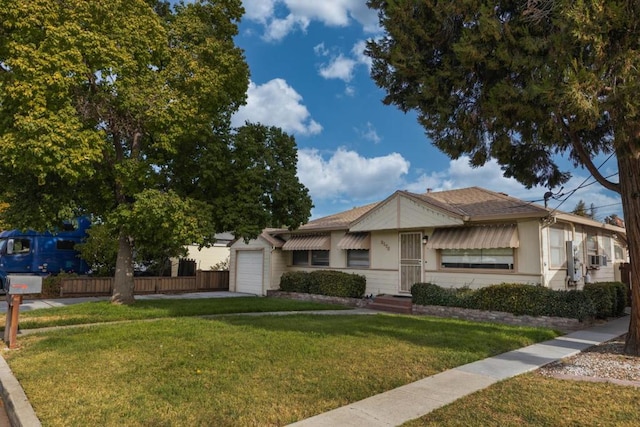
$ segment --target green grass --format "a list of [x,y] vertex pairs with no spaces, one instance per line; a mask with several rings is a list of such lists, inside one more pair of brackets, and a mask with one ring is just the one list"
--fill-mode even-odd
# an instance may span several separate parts
[[561,380],[544,377],[540,374],[532,373],[498,383],[486,389],[454,402],[419,419],[404,424],[404,427],[447,426],[456,426],[519,427],[530,426],[534,427],[579,426],[627,427],[637,426],[640,419],[640,391],[636,388],[603,383],[595,383]]
[[[40,309],[20,312],[19,323],[21,329],[30,329],[54,326],[74,325],[131,320],[138,320],[173,317],[198,316],[237,313],[260,312],[348,309],[344,306],[274,298],[239,297],[235,298],[140,300],[131,305],[116,305],[106,301],[81,303],[63,307]],[[4,329],[6,316],[0,316],[0,329]]]
[[551,338],[556,334],[548,330],[423,317],[383,315],[362,316],[354,315],[332,316],[294,314],[286,316],[232,316],[213,319],[193,318],[176,318],[48,331],[19,338],[20,350],[7,352],[5,356],[44,425],[53,426],[169,426],[284,425],[379,393],[459,365]]

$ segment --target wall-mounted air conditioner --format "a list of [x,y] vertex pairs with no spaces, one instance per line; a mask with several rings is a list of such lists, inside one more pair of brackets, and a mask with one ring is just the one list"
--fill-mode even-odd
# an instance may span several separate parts
[[587,258],[589,258],[589,266],[591,267],[595,267],[606,266],[607,264],[607,259],[606,255],[591,255]]

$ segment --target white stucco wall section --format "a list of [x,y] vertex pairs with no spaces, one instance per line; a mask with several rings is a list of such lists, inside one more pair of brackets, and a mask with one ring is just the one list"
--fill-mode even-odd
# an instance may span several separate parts
[[434,227],[441,227],[463,225],[463,220],[431,208],[426,204],[412,199],[401,194],[396,194],[374,209],[350,227],[350,232],[361,232],[382,230],[415,229]]

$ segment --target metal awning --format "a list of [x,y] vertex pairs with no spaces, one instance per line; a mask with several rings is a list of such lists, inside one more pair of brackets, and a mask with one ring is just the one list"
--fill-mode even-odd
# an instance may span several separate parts
[[330,235],[303,235],[301,236],[293,236],[283,244],[282,249],[284,250],[290,251],[301,250],[330,250]]
[[427,248],[434,249],[482,249],[505,248],[519,248],[519,239],[516,224],[506,224],[504,225],[494,225],[474,226],[458,228],[446,228],[436,229],[428,241]]
[[347,233],[338,243],[338,248],[345,250],[370,250],[370,233]]

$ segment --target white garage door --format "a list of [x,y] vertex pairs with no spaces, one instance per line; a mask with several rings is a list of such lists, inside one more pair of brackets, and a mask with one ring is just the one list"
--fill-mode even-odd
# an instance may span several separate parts
[[236,276],[236,291],[238,292],[262,295],[263,269],[263,255],[262,251],[237,251],[236,259],[237,263]]

